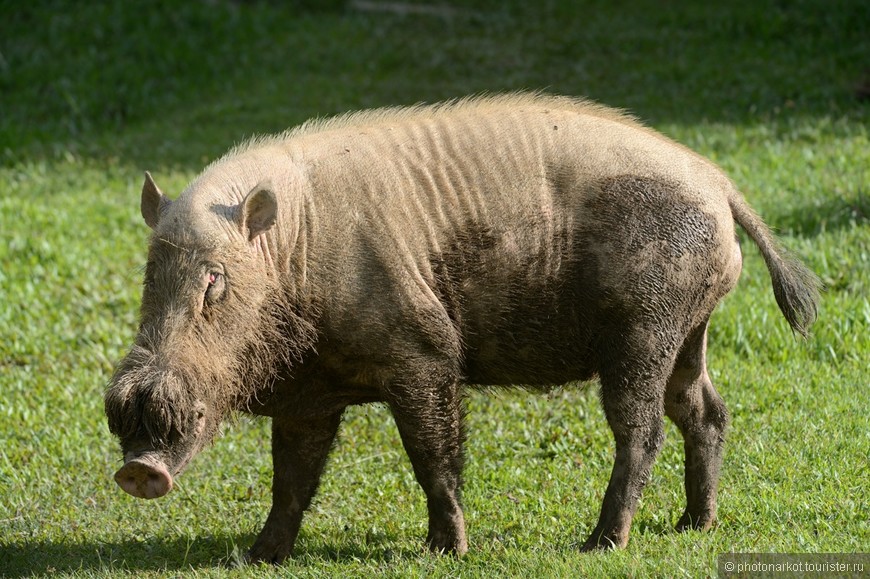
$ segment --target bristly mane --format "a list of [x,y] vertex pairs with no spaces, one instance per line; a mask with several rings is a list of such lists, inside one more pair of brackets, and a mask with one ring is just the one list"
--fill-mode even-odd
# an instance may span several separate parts
[[482,94],[454,99],[432,104],[417,104],[409,106],[400,106],[350,112],[331,117],[315,118],[277,134],[255,136],[234,146],[220,160],[230,158],[258,148],[276,146],[295,138],[348,127],[363,127],[385,122],[416,118],[428,118],[452,112],[485,112],[493,109],[506,108],[538,107],[554,110],[567,110],[602,118],[648,131],[650,130],[633,116],[621,110],[608,107],[586,99],[572,97],[547,95],[539,92],[517,92],[497,95]]

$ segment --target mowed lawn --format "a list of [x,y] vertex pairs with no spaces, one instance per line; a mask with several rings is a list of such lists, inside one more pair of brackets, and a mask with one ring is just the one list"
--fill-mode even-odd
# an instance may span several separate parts
[[[864,0],[736,0],[728,2],[501,0],[426,2],[305,1],[73,2],[1,0],[0,5],[0,577],[61,573],[85,576],[136,575],[358,577],[715,576],[717,554],[732,552],[870,552],[870,383],[870,140],[870,4]],[[242,417],[197,458],[164,500],[140,501],[124,494],[111,479],[122,458],[103,417],[102,394],[114,366],[134,338],[148,230],[138,212],[143,170],[149,170],[173,198],[209,161],[251,134],[279,131],[312,117],[377,106],[429,102],[470,94],[522,89],[586,96],[625,109],[723,166],[755,207],[826,284],[818,322],[807,342],[793,336],[774,303],[766,270],[755,247],[744,239],[745,268],[740,283],[714,315],[710,337],[709,369],[733,416],[721,480],[719,523],[710,533],[674,533],[672,527],[684,507],[682,439],[673,424],[638,511],[626,551],[582,555],[577,549],[595,524],[612,463],[613,445],[593,384],[568,386],[543,395],[511,390],[469,393],[465,502],[470,551],[462,560],[425,554],[426,506],[387,410],[379,405],[349,409],[316,501],[303,523],[294,558],[282,568],[233,568],[264,522],[270,503],[269,422]]]

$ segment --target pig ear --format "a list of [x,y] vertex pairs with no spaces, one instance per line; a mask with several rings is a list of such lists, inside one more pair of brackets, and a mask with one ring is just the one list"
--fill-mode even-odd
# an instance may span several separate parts
[[145,179],[142,190],[141,203],[141,213],[147,225],[153,229],[157,227],[161,213],[172,203],[161,191],[152,178],[149,172],[145,171]]
[[253,241],[257,236],[269,230],[277,221],[278,206],[276,197],[270,188],[270,183],[261,183],[252,189],[246,196],[241,205],[239,213],[239,223],[242,233],[247,235],[249,241]]

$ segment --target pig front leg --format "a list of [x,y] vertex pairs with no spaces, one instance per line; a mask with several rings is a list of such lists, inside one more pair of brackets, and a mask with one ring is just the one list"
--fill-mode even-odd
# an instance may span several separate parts
[[304,511],[308,508],[318,485],[328,454],[336,435],[341,417],[341,412],[320,420],[300,420],[294,417],[285,419],[278,417],[273,418],[272,429],[273,482],[272,492],[273,498],[272,507],[265,524],[254,544],[248,553],[248,561],[279,564],[291,554],[300,528]]
[[467,551],[464,517],[460,500],[461,475],[463,464],[463,452],[462,403],[457,380],[449,379],[440,386],[430,385],[418,385],[393,389],[389,403],[405,449],[411,461],[416,479],[426,494],[429,523],[427,545],[432,552],[462,555]]

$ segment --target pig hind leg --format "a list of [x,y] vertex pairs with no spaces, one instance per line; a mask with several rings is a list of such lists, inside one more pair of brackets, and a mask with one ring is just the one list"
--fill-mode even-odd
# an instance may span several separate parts
[[463,410],[459,384],[455,373],[434,367],[425,372],[426,378],[391,387],[387,399],[397,425],[405,449],[411,461],[416,479],[426,494],[429,523],[427,542],[430,549],[435,552],[462,554],[467,551],[464,518],[460,500],[461,475],[463,464]]
[[672,374],[668,382],[665,398],[665,413],[679,428],[684,438],[685,456],[685,488],[687,499],[687,506],[677,525],[678,530],[710,528],[716,517],[716,498],[724,441],[724,433],[728,423],[728,412],[722,399],[715,389],[707,373],[705,355],[706,350],[707,322],[705,321],[688,336],[679,354]]
[[642,347],[633,347],[617,338],[609,343],[606,349],[608,353],[600,371],[601,397],[606,417],[615,439],[616,451],[613,470],[603,501],[598,523],[582,547],[583,551],[612,548],[621,548],[627,545],[632,520],[642,491],[649,479],[652,467],[663,441],[663,401],[666,378],[661,368],[668,363],[661,364],[656,355]]

